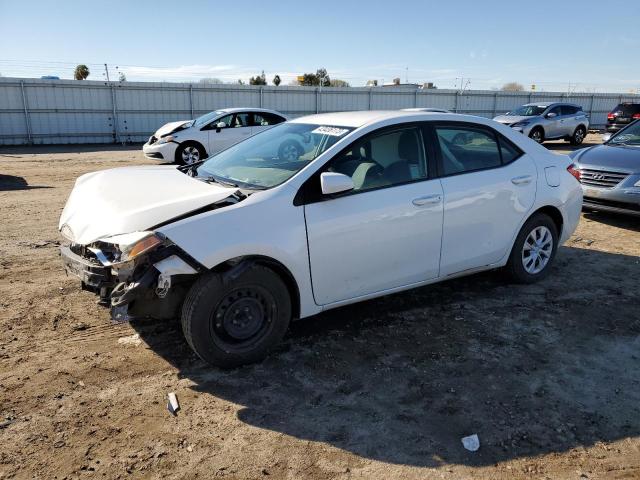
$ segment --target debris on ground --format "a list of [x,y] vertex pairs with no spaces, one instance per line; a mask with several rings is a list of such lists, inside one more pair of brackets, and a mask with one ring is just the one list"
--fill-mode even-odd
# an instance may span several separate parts
[[130,346],[139,346],[142,342],[140,338],[139,334],[134,334],[130,336],[122,337],[118,338],[117,343],[121,345]]
[[463,445],[465,449],[474,452],[478,450],[480,446],[479,438],[477,434],[473,434],[473,435],[468,436],[461,439]]
[[180,408],[177,398],[176,394],[174,392],[170,392],[168,395],[168,401],[167,408],[170,413],[175,416]]

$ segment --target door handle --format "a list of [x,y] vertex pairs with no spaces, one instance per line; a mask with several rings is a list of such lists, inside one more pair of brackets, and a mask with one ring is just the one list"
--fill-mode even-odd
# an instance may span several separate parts
[[532,182],[532,176],[530,175],[523,175],[525,176],[520,176],[512,178],[511,181],[514,185],[526,185]]
[[439,194],[432,194],[434,195],[430,195],[419,197],[417,198],[412,201],[413,205],[418,206],[437,204],[441,202],[442,198],[443,197]]

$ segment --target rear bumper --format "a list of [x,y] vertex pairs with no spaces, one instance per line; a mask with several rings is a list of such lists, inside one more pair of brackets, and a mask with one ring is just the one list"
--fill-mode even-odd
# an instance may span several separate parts
[[610,124],[608,123],[606,126],[606,131],[609,132],[616,132],[629,125],[629,123],[621,124],[614,124],[616,123]]

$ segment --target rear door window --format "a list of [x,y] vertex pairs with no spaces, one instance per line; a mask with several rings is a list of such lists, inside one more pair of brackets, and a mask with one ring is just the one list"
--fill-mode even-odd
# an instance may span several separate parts
[[570,115],[574,115],[578,112],[578,108],[574,106],[566,105],[562,105],[564,106],[561,106],[562,115],[566,116]]
[[252,126],[268,126],[275,125],[282,122],[286,120],[285,119],[277,115],[266,112],[253,112],[253,122]]
[[501,165],[501,155],[495,135],[488,131],[464,126],[436,126],[435,130],[441,153],[443,175],[450,175],[497,167]]

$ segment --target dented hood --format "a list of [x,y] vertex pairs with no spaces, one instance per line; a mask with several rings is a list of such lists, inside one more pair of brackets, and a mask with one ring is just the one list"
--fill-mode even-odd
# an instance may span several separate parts
[[192,120],[181,120],[183,121],[171,122],[166,124],[161,127],[155,132],[154,137],[159,138],[173,132],[177,130],[184,125],[188,123],[192,122]]
[[105,237],[149,229],[154,226],[224,199],[234,193],[237,189],[200,181],[186,175],[172,166],[142,166],[119,168],[89,173],[78,178],[60,218],[59,229],[65,228],[65,236],[71,235],[76,243],[87,244]]

